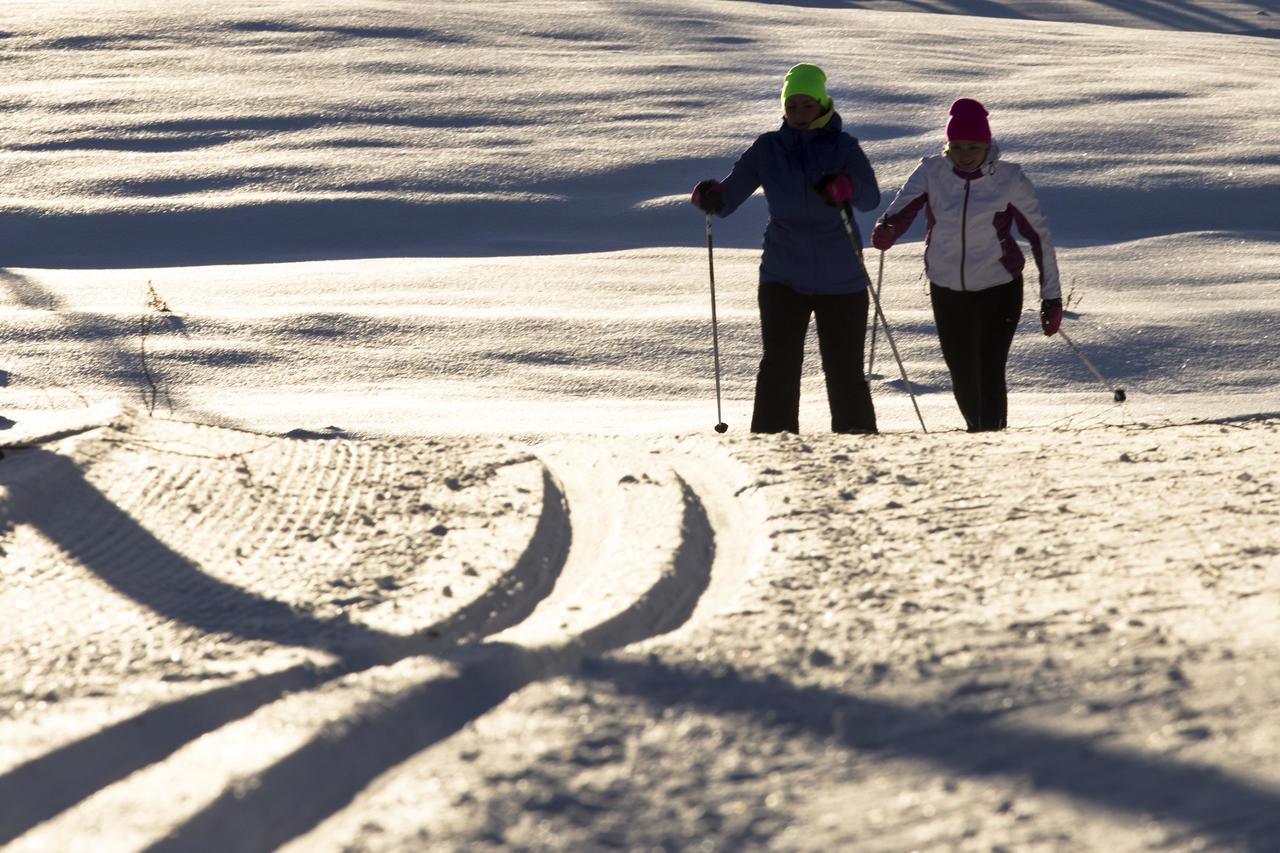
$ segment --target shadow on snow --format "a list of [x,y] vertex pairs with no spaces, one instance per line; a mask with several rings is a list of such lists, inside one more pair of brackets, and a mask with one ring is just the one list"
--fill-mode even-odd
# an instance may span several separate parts
[[[204,630],[338,650],[344,657],[328,668],[305,664],[161,705],[28,762],[0,776],[0,842],[11,840],[111,783],[166,757],[186,743],[297,690],[305,690],[357,670],[424,653],[467,664],[455,675],[422,683],[343,726],[330,728],[262,773],[258,788],[217,799],[153,849],[202,849],[218,837],[243,839],[246,849],[270,849],[301,834],[340,809],[375,777],[476,719],[531,682],[566,673],[553,657],[505,644],[454,645],[444,635],[457,617],[408,637],[391,636],[343,621],[316,619],[204,575],[194,563],[169,549],[93,487],[70,460],[37,448],[22,464],[39,466],[46,496],[24,487],[8,508],[10,522],[34,524],[64,551],[123,594],[165,616]],[[1098,747],[1087,739],[1006,725],[993,715],[941,711],[738,674],[605,657],[588,660],[576,677],[609,684],[656,707],[688,708],[832,741],[852,752],[923,760],[964,776],[1028,777],[1038,787],[1099,806],[1193,825],[1197,832],[1242,849],[1265,851],[1276,833],[1280,794],[1207,767]],[[118,532],[111,552],[85,547],[84,517]],[[568,530],[562,502],[560,512],[545,512],[538,525]],[[48,507],[55,491],[58,511],[48,518],[31,514],[25,503]],[[567,538],[562,538],[555,571],[567,555]],[[497,601],[477,602],[491,612]]]
[[[169,548],[93,486],[70,459],[38,448],[23,453],[17,470],[11,461],[0,472],[0,485],[10,486],[10,503],[0,523],[32,525],[67,555],[123,595],[165,617],[204,631],[332,651],[339,661],[326,667],[307,663],[156,706],[21,765],[0,776],[0,846],[12,840],[105,787],[172,754],[183,745],[296,691],[314,688],[342,676],[413,656],[441,656],[451,644],[478,628],[494,632],[522,620],[547,592],[567,557],[569,524],[561,492],[545,473],[543,510],[529,545],[508,576],[486,592],[445,619],[407,635],[388,634],[340,619],[320,619],[208,576],[195,563]],[[58,506],[52,517],[35,516],[28,507]],[[110,538],[111,548],[93,546]]]
[[[706,241],[701,215],[686,202],[689,189],[699,178],[727,173],[732,161],[726,158],[628,167],[609,174],[548,182],[528,188],[543,199],[467,199],[464,188],[421,188],[421,193],[448,192],[464,200],[344,196],[340,187],[327,199],[280,198],[228,206],[106,211],[92,214],[40,212],[11,208],[0,213],[0,236],[9,248],[5,262],[13,267],[109,268],[395,257],[484,257],[597,252],[667,246],[698,247]],[[1280,186],[1262,185],[1243,187],[1169,187],[1137,192],[1126,188],[1045,186],[1040,193],[1060,245],[1095,245],[1194,231],[1251,231],[1258,227],[1258,211],[1280,209]],[[713,220],[716,246],[726,248],[759,248],[768,212],[762,197],[754,197],[730,218]],[[875,214],[857,215],[861,231],[867,233]],[[150,189],[158,200],[173,189],[159,184]],[[894,188],[885,189],[881,208],[887,206]],[[922,224],[909,233],[924,233]]]

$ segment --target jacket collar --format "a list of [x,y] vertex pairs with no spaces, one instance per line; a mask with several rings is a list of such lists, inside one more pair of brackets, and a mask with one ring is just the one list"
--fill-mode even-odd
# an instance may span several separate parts
[[967,180],[974,180],[992,174],[995,170],[996,162],[1000,156],[1000,150],[997,143],[993,138],[986,158],[983,163],[978,169],[968,172],[964,172],[952,165],[952,172],[961,178]]
[[812,123],[810,127],[801,131],[789,126],[784,119],[780,130],[798,136],[809,133],[822,131],[839,133],[842,129],[842,120],[840,116],[834,109],[834,102],[831,108]]
[[834,102],[833,100],[828,110],[813,121],[810,125],[809,130],[819,130],[826,126],[834,119],[839,121],[834,109]]

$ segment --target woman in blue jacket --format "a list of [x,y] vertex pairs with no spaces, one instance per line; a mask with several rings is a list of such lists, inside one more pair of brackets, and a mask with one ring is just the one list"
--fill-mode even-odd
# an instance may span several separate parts
[[758,373],[751,428],[753,432],[798,432],[800,389],[806,335],[811,316],[815,317],[834,433],[875,433],[875,413],[862,365],[869,303],[865,270],[854,254],[837,208],[876,209],[881,199],[874,171],[855,138],[842,131],[842,123],[826,90],[826,76],[818,66],[800,63],[788,71],[782,88],[783,126],[762,135],[741,155],[724,181],[704,180],[695,187],[691,202],[701,210],[724,217],[731,214],[758,188],[763,187],[769,212],[760,267],[758,299],[760,311],[763,354]]

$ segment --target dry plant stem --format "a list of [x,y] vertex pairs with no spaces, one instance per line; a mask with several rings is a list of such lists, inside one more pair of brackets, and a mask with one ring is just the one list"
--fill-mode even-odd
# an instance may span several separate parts
[[[161,392],[150,369],[147,358],[146,345],[151,326],[150,316],[144,313],[141,318],[140,329],[140,360],[147,388],[143,390],[143,402],[148,414],[153,416],[159,396]],[[146,307],[151,309],[158,313],[172,313],[168,305],[155,289],[151,281],[147,281],[147,290]],[[169,408],[172,413],[172,401],[165,393],[166,399],[169,399]]]
[[150,318],[145,314],[141,317],[140,330],[140,360],[147,387],[142,391],[143,403],[149,416],[154,414],[158,394],[158,388],[148,365],[146,346],[146,342],[150,327]]

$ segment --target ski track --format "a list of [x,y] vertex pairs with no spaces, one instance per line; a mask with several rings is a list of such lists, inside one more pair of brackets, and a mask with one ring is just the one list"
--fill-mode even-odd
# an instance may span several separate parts
[[[38,449],[5,461],[0,512],[22,535],[34,530],[61,547],[57,552],[41,541],[34,550],[8,552],[6,563],[15,570],[10,595],[34,594],[37,589],[58,589],[69,612],[93,614],[84,625],[61,625],[56,614],[33,624],[11,626],[17,637],[42,637],[28,649],[5,643],[7,659],[26,655],[33,682],[41,671],[62,671],[86,649],[100,658],[90,664],[129,676],[134,647],[181,650],[195,659],[195,681],[228,677],[224,659],[228,653],[184,623],[211,623],[205,601],[181,602],[181,589],[158,595],[149,585],[171,568],[190,568],[172,544],[204,551],[212,564],[220,549],[240,548],[233,542],[222,542],[208,527],[220,514],[189,515],[183,523],[168,524],[166,492],[181,486],[189,498],[196,473],[184,456],[160,454],[158,458],[176,462],[160,479],[162,487],[142,486],[108,469],[107,480],[122,483],[113,498],[130,508],[127,514],[100,493],[68,457]],[[560,493],[547,475],[541,473],[541,512],[524,553],[508,573],[494,573],[491,585],[472,600],[462,599],[430,626],[408,636],[375,631],[347,619],[317,619],[288,609],[290,621],[278,635],[282,642],[336,646],[343,659],[322,668],[314,655],[303,655],[304,664],[151,708],[72,743],[56,744],[59,726],[32,724],[36,738],[9,753],[12,761],[43,742],[55,748],[0,776],[0,839],[9,839],[92,792],[96,786],[162,757],[179,744],[289,690],[331,678],[374,661],[433,651],[439,645],[483,630],[500,628],[527,611],[550,587],[560,563],[567,530]],[[257,631],[251,610],[270,600],[197,573],[199,592],[230,600],[227,623],[213,625],[247,634]],[[285,467],[307,470],[289,458],[317,445],[178,425],[162,428],[184,430],[206,449],[200,468],[215,470],[221,466],[207,461],[216,438],[284,449]],[[121,451],[103,452],[120,440],[109,434],[79,456],[106,470]],[[216,507],[235,505],[236,491],[215,477],[210,489],[222,500]],[[78,684],[49,692],[53,702],[77,702]],[[148,609],[107,589],[100,574],[153,607]],[[134,516],[165,532],[170,544],[159,542]],[[259,667],[278,666],[269,650],[260,655]],[[248,566],[269,576],[270,563]],[[171,690],[147,690],[163,700]],[[255,538],[261,529],[248,526],[244,533]],[[155,449],[155,434],[141,442]],[[259,505],[258,519],[273,517]],[[59,706],[53,705],[47,715],[57,718]],[[299,654],[285,653],[296,664]]]
[[565,486],[576,536],[555,592],[526,620],[481,645],[460,647],[453,669],[387,697],[371,697],[346,725],[329,729],[251,779],[241,780],[151,850],[172,850],[273,849],[310,829],[344,806],[385,771],[462,728],[528,684],[574,670],[583,658],[666,632],[686,622],[711,575],[715,538],[701,500],[665,460],[606,449],[560,446],[543,452],[543,458]]
[[[1208,426],[1110,429],[1052,435],[1013,432],[979,443],[964,433],[851,440],[834,435],[734,443],[734,455],[757,474],[740,496],[769,495],[767,530],[775,551],[713,637],[681,643],[683,629],[587,662],[577,675],[534,685],[453,738],[400,765],[289,850],[693,848],[710,836],[724,849],[942,849],[1273,850],[1277,792],[1264,756],[1272,753],[1267,699],[1236,678],[1272,683],[1266,649],[1276,621],[1274,542],[1236,512],[1275,511],[1273,429]],[[1208,516],[1220,490],[1237,509],[1192,531],[1179,520]],[[989,487],[973,489],[970,474],[996,470]],[[1196,468],[1167,467],[1183,454],[1201,459]],[[1169,481],[1171,470],[1191,474],[1184,484]],[[939,817],[921,821],[922,799]]]
[[[521,557],[479,596],[412,634],[394,634],[304,603],[310,590],[272,562],[367,520],[404,466],[384,449],[351,442],[301,442],[186,424],[125,423],[84,440],[83,472],[63,454],[39,448],[8,469],[6,514],[19,525],[32,525],[102,584],[188,635],[195,628],[249,640],[306,644],[339,657],[294,656],[282,668],[161,702],[34,756],[0,776],[0,843],[18,839],[15,850],[70,846],[110,831],[110,845],[161,850],[274,849],[336,814],[387,769],[455,732],[530,683],[572,671],[587,657],[675,632],[690,632],[731,603],[756,551],[749,524],[759,505],[734,496],[740,476],[730,461],[715,462],[678,443],[653,451],[628,442],[556,443],[536,448],[542,483],[541,511]],[[168,452],[163,472],[135,480],[119,476],[134,444]],[[180,600],[188,586],[156,584],[156,569],[183,572],[182,582],[199,588],[199,605]],[[81,502],[59,516],[51,495],[73,486]],[[86,480],[86,470],[122,483],[105,497]],[[33,473],[47,480],[50,469],[58,475],[44,491],[14,488]],[[251,499],[228,498],[228,465]],[[274,618],[287,624],[276,632],[262,626]]]

